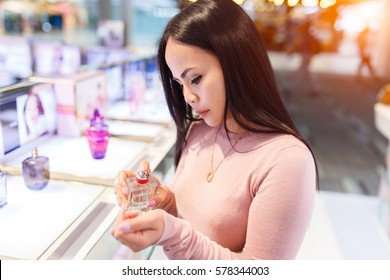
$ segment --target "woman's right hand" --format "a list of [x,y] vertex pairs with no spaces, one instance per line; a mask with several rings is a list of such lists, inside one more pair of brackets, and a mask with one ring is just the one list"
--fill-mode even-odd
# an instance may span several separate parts
[[[157,187],[153,195],[149,199],[149,207],[154,208],[160,208],[176,216],[176,205],[174,196],[170,190],[165,186],[161,184],[157,177],[153,177],[157,184]],[[127,209],[129,206],[130,197],[130,193],[126,183],[126,179],[137,175],[134,172],[123,170],[119,172],[115,186],[116,197],[118,205],[123,209]],[[145,160],[140,163],[138,170],[143,171],[150,173],[151,172],[149,162]]]
[[125,209],[129,206],[129,194],[130,196],[129,190],[127,186],[126,179],[132,177],[136,176],[137,175],[133,172],[123,170],[119,172],[115,185],[115,191],[117,202],[119,206]]
[[[126,180],[131,177],[135,177],[136,173],[130,171],[122,170],[118,174],[115,186],[116,197],[118,205],[126,209],[129,205],[130,198],[131,194],[127,185]],[[151,171],[149,162],[145,160],[142,160],[137,170],[151,174]],[[161,200],[161,198],[155,195],[153,195],[150,207],[155,207]],[[160,183],[158,179],[154,177],[157,184],[157,188],[160,186]],[[156,193],[159,191],[156,189]]]

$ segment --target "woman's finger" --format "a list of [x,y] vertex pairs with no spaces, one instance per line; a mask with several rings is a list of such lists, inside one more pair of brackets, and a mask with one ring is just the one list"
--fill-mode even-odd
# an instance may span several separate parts
[[135,217],[139,216],[140,212],[140,210],[127,210],[126,207],[121,207],[121,208],[115,220],[114,225],[111,230],[111,234],[114,236],[116,235],[116,231],[115,231],[118,225],[125,221],[129,219],[135,218]]
[[115,181],[115,187],[116,199],[119,206],[120,206],[124,203],[128,203],[129,195],[129,193],[128,188],[126,183],[126,179],[130,177],[134,177],[136,175],[132,172],[124,170],[123,170],[119,172],[117,177]]
[[145,172],[149,174],[151,173],[150,165],[148,161],[146,160],[142,160],[139,165],[139,171]]
[[162,210],[157,209],[152,211],[141,213],[143,214],[136,217],[138,218],[132,219],[128,219],[124,220],[118,224],[119,229],[124,233],[135,232],[139,231],[152,230],[160,230],[164,223],[163,221]]
[[154,207],[160,208],[161,207],[163,202],[165,201],[168,194],[166,187],[160,184],[158,184],[154,193],[149,199],[149,201],[148,206],[153,208]]

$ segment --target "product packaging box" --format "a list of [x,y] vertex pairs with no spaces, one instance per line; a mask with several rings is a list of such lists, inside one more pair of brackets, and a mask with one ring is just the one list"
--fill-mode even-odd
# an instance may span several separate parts
[[107,110],[109,99],[107,92],[107,79],[104,72],[96,70],[90,70],[81,72],[69,77],[50,78],[44,77],[38,77],[34,76],[29,78],[30,81],[35,82],[41,82],[52,83],[54,86],[56,94],[57,108],[57,134],[61,136],[80,136],[84,131],[93,115],[94,109],[97,108],[103,116]]
[[57,126],[56,99],[54,85],[50,83],[38,83],[24,82],[0,89],[0,159],[21,147],[43,136],[51,134],[55,134]]

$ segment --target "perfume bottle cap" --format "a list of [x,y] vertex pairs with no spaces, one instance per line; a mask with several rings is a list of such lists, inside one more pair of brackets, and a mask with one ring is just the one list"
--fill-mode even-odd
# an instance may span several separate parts
[[140,184],[146,184],[149,180],[149,173],[148,173],[144,171],[138,171],[136,177],[136,181]]
[[35,147],[32,149],[32,159],[36,159],[38,156],[38,149],[39,148]]
[[106,127],[104,120],[104,117],[102,116],[97,108],[95,108],[93,116],[90,121],[90,127],[93,127],[98,130],[103,129],[105,127]]

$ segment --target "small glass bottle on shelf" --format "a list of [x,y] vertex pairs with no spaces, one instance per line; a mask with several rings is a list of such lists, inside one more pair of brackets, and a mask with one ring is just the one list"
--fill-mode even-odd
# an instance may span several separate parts
[[49,161],[48,157],[38,155],[38,150],[35,146],[32,151],[31,157],[26,158],[22,163],[22,169],[24,181],[26,185],[29,189],[36,190],[40,190],[46,187],[48,183],[50,178],[49,165]]
[[110,136],[110,134],[108,130],[108,126],[105,124],[104,117],[101,116],[98,109],[94,109],[94,114],[90,122],[90,126],[86,130],[86,135],[88,142],[91,154],[94,159],[103,159],[105,156]]

